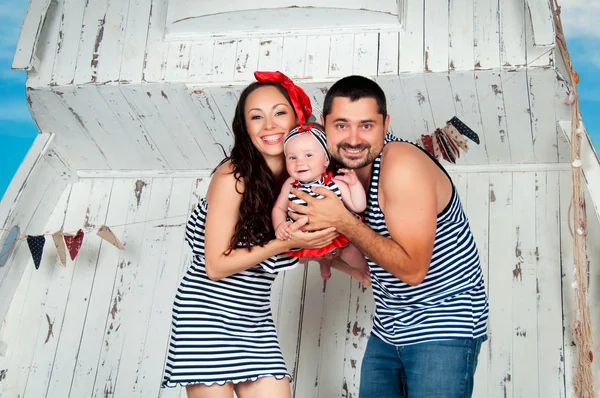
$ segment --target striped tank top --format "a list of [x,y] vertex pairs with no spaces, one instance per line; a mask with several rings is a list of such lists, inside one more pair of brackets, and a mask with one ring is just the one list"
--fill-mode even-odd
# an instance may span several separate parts
[[[372,285],[376,308],[372,331],[376,336],[393,345],[405,345],[437,340],[464,338],[477,338],[486,335],[488,312],[488,303],[478,251],[466,216],[453,183],[452,194],[448,205],[437,217],[436,233],[430,267],[422,283],[416,286],[408,285],[369,259],[367,259],[371,271]],[[381,153],[374,162],[365,213],[365,223],[379,235],[390,238],[384,215],[378,203],[378,187],[381,158]],[[392,141],[407,142],[387,133],[384,144]],[[436,159],[429,157],[441,168],[451,181],[450,177]]]

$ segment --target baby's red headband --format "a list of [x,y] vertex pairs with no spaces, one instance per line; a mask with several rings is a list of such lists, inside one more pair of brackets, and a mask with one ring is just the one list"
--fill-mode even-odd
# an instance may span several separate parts
[[299,125],[305,125],[309,117],[312,113],[312,108],[310,100],[304,90],[295,84],[294,84],[292,80],[282,73],[278,71],[274,72],[265,72],[257,71],[253,73],[259,83],[272,82],[277,83],[284,87],[288,94],[291,102],[299,121]]

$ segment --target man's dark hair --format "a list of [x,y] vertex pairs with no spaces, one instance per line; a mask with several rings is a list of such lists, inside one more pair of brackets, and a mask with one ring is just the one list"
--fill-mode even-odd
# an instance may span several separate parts
[[343,97],[348,98],[353,102],[363,98],[372,98],[376,100],[378,112],[385,119],[387,115],[387,108],[385,94],[379,85],[375,82],[365,77],[356,75],[352,75],[341,79],[332,85],[326,94],[323,107],[323,118],[330,114],[333,101],[336,97]]

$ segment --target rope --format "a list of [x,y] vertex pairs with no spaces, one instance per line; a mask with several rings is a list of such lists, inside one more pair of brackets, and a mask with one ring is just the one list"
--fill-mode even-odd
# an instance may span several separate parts
[[592,371],[592,332],[588,301],[587,283],[588,275],[588,266],[585,243],[586,229],[586,221],[585,202],[582,185],[581,154],[581,141],[583,132],[579,100],[577,93],[577,87],[576,74],[569,55],[560,16],[561,9],[557,0],[552,0],[551,4],[556,31],[556,42],[570,76],[571,92],[576,96],[571,108],[571,156],[572,196],[569,208],[572,212],[573,229],[571,225],[571,219],[569,215],[569,226],[573,239],[574,271],[575,305],[573,322],[572,326],[574,339],[577,349],[577,362],[575,368],[574,382],[575,396],[579,398],[594,398],[594,379]]

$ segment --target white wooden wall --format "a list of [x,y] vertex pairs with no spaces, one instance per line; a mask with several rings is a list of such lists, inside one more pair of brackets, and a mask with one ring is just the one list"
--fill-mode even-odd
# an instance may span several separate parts
[[[233,142],[231,120],[243,85],[195,87],[189,87],[182,83],[145,83],[141,84],[116,84],[29,88],[28,95],[33,115],[42,132],[56,132],[55,147],[66,155],[76,170],[189,170],[213,168],[224,156],[221,146],[227,151]],[[570,120],[569,107],[563,103],[568,91],[553,69],[522,69],[513,71],[470,71],[433,74],[379,75],[377,80],[386,92],[392,130],[401,137],[414,141],[422,134],[432,132],[456,115],[480,135],[481,145],[469,142],[470,150],[458,160],[458,164],[510,164],[567,162],[569,158],[568,145],[555,120]],[[332,82],[314,83],[300,83],[310,97],[316,112],[320,112],[325,94]]]
[[[121,253],[92,234],[88,235],[76,260],[63,267],[57,263],[54,247],[48,247],[39,270],[35,270],[24,245],[15,254],[27,267],[10,309],[1,337],[8,345],[7,355],[0,358],[0,394],[3,398],[24,397],[183,397],[180,388],[158,391],[170,327],[171,305],[176,287],[191,258],[182,237],[186,216],[207,188],[206,178],[142,178],[145,185],[138,199],[133,191],[139,179],[82,179],[67,189],[49,218],[46,229],[76,229],[85,222],[93,226],[130,224],[112,229],[128,248]],[[452,173],[468,215],[480,252],[490,300],[489,341],[483,345],[476,377],[475,397],[572,397],[574,354],[570,326],[572,318],[572,244],[566,223],[570,190],[569,171],[534,172]],[[295,378],[295,397],[357,397],[362,354],[370,331],[373,303],[370,289],[365,289],[338,272],[325,285],[315,264],[282,274],[273,286],[273,308],[286,361]],[[600,326],[600,226],[594,214],[589,215],[590,303],[597,350]],[[596,360],[595,373],[600,370]]]
[[[551,163],[566,160],[565,142],[557,139],[555,120],[569,120],[568,108],[563,102],[567,94],[560,59],[555,61],[552,46],[536,46],[534,25],[540,39],[547,36],[548,20],[528,17],[530,4],[521,0],[483,1],[410,0],[403,9],[407,25],[397,31],[355,29],[334,35],[308,31],[300,35],[281,30],[276,35],[257,32],[230,37],[208,37],[201,40],[166,41],[164,35],[168,12],[182,11],[181,0],[96,0],[84,2],[79,0],[32,0],[15,60],[20,67],[35,59],[36,68],[30,65],[27,84],[32,113],[42,132],[57,132],[56,145],[77,170],[172,170],[212,168],[223,154],[215,142],[228,147],[232,140],[229,128],[239,91],[252,80],[254,70],[281,70],[305,87],[319,110],[325,92],[332,82],[346,75],[359,74],[378,79],[389,97],[393,131],[412,140],[457,115],[481,135],[483,141],[459,161],[463,164]],[[44,22],[35,36],[34,25]]]
[[[29,151],[12,180],[0,203],[0,228],[9,229],[15,225],[19,226],[22,233],[28,230],[32,230],[41,233],[60,196],[72,179],[74,171],[69,167],[68,160],[52,147],[53,136],[49,134],[40,134],[36,138]],[[24,251],[15,249],[5,266],[0,268],[0,328],[25,269],[25,260],[27,255]],[[19,241],[16,247],[28,250],[26,241]],[[8,233],[0,230],[0,242],[3,242]]]

